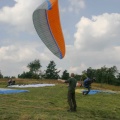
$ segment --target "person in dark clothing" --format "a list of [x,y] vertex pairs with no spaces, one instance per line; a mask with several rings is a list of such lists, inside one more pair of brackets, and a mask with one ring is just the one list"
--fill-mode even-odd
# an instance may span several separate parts
[[95,80],[95,78],[91,79],[90,78],[86,78],[83,83],[83,86],[88,89],[87,91],[83,91],[83,95],[87,95],[90,91],[91,87],[91,85]]
[[12,85],[15,85],[15,80],[13,80],[12,83]]
[[8,85],[6,86],[15,85],[15,80],[9,79],[8,81]]
[[12,79],[9,79],[8,82],[8,86],[12,85]]
[[68,90],[68,97],[67,95],[68,99],[68,103],[70,108],[68,111],[72,112],[76,111],[76,107],[77,107],[76,103],[75,94],[75,90],[77,82],[77,81],[74,77],[74,73],[71,73],[71,78],[67,79],[69,80],[64,80],[58,79],[58,81],[60,81],[64,83],[69,83]]

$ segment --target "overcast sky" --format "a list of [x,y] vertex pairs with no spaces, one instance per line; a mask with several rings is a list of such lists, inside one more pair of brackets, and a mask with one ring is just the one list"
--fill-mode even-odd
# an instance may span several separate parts
[[0,70],[4,76],[16,76],[23,73],[23,71],[28,71],[27,65],[36,59],[40,60],[42,66],[42,70],[45,70],[47,65],[48,65],[52,59],[56,64],[56,68],[62,72],[67,69],[69,73],[73,72],[77,74],[81,74],[81,72],[89,67],[96,68],[94,69],[100,68],[104,66],[109,67],[116,66],[120,71],[120,0],[59,0],[59,7],[61,23],[62,28],[66,45],[66,53],[65,57],[61,60],[52,54],[44,44],[38,36],[34,28],[32,18],[32,12],[45,0],[0,0]]

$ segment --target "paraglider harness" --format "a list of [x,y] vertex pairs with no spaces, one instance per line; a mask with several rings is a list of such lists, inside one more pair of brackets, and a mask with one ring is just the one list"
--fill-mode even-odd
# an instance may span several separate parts
[[92,82],[93,82],[93,80],[89,78],[85,79],[83,84],[85,88],[89,88],[90,87]]
[[84,80],[83,86],[89,90],[87,91],[83,91],[83,95],[87,95],[90,91],[91,87],[91,83],[93,83],[94,79],[93,79],[88,78]]

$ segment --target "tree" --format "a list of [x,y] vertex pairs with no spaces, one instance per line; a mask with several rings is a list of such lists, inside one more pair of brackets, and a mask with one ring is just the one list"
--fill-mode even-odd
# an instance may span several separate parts
[[29,79],[33,78],[32,75],[33,77],[33,73],[29,71],[30,72],[24,72],[20,75],[18,75],[18,78],[29,78]]
[[95,77],[95,74],[96,70],[94,69],[91,68],[93,67],[89,67],[87,70],[87,77],[91,78]]
[[75,74],[75,76],[74,76],[77,81],[80,81],[81,79],[81,75]]
[[119,76],[118,71],[116,66],[115,66],[108,68],[105,66],[104,66],[99,69],[92,69],[90,66],[87,70],[87,73],[88,77],[92,78],[93,76],[96,77],[96,82],[101,83],[101,87],[103,83],[115,85],[119,85],[119,82],[120,84],[118,77],[119,79]]
[[119,86],[120,84],[120,73],[118,73],[116,83],[115,85]]
[[118,71],[116,66],[112,66],[114,67],[109,68],[109,77],[110,75],[109,80],[109,84],[114,84],[116,80],[116,79],[115,75],[118,74]]
[[29,68],[32,73],[38,73],[41,67],[42,67],[40,63],[40,60],[34,60],[33,62],[29,63],[27,67]]
[[62,78],[62,79],[67,80],[69,78],[69,74],[66,69],[63,73]]
[[59,77],[58,73],[61,71],[57,71],[56,67],[55,69],[56,65],[54,61],[50,61],[50,62],[47,67],[47,71],[46,69],[45,72],[44,77],[47,79],[58,79]]
[[30,69],[29,70],[28,72],[24,72],[20,75],[19,73],[18,78],[30,78],[31,80],[31,78],[35,79],[39,79],[41,76],[40,72],[41,74],[40,68],[42,67],[40,63],[40,60],[35,60],[31,62],[26,66]]
[[0,70],[0,78],[3,78],[3,76]]

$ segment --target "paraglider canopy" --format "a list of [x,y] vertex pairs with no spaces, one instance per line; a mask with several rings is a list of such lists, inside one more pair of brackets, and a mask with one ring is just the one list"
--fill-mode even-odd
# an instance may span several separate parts
[[59,58],[62,59],[65,55],[65,47],[64,38],[60,22],[60,19],[58,5],[58,0],[47,0],[43,2],[33,13],[33,23],[36,30],[39,36],[43,42],[48,48],[51,52]]

